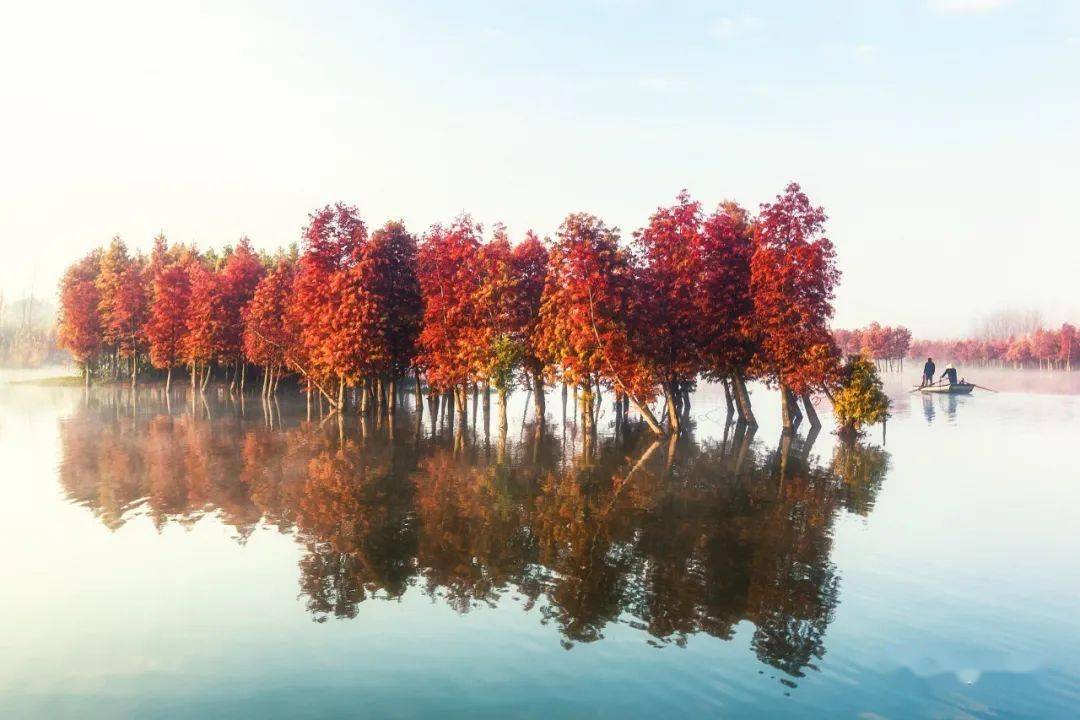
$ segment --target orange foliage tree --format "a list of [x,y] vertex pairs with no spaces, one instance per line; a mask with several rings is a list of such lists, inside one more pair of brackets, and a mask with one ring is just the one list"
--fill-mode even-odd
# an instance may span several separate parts
[[634,310],[633,273],[627,254],[619,247],[617,231],[608,227],[597,217],[582,213],[570,214],[562,224],[550,255],[549,269],[541,302],[539,322],[536,333],[537,345],[549,373],[581,388],[582,417],[586,424],[590,424],[593,413],[593,390],[601,377],[611,383],[617,391],[626,395],[652,430],[660,435],[663,430],[646,403],[655,395],[655,379],[640,350],[641,340],[631,325]]
[[100,251],[94,251],[70,267],[65,273],[60,284],[60,301],[58,341],[83,368],[84,382],[88,386],[90,382],[91,366],[103,346],[102,327],[99,307],[101,300],[96,280],[100,269]]
[[191,283],[187,263],[179,258],[171,262],[162,251],[156,252],[151,265],[153,269],[152,288],[152,302],[145,331],[149,346],[150,359],[153,367],[166,370],[166,393],[171,389],[172,369],[183,362],[185,340],[191,300]]

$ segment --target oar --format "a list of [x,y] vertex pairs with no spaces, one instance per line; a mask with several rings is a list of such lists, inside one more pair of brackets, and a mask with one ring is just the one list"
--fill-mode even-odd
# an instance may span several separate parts
[[973,387],[989,391],[994,393],[998,393],[998,391],[976,384],[972,383]]

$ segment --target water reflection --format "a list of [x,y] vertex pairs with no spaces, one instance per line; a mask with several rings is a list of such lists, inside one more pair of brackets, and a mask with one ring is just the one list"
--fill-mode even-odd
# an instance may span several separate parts
[[945,423],[956,423],[958,406],[964,401],[964,396],[940,393],[941,394],[921,394],[924,417],[929,425],[933,423],[939,411],[944,415]]
[[158,529],[171,522],[188,526],[213,513],[244,542],[260,523],[293,535],[303,548],[299,585],[304,604],[317,621],[356,616],[368,600],[399,598],[414,589],[462,613],[517,600],[557,630],[564,647],[598,641],[617,622],[638,629],[653,645],[684,645],[697,632],[728,640],[744,620],[754,626],[751,647],[760,660],[796,679],[825,654],[825,635],[838,603],[839,577],[830,558],[833,526],[841,512],[868,515],[887,471],[888,455],[878,447],[838,444],[824,460],[813,454],[815,437],[784,436],[769,448],[744,426],[728,426],[720,440],[701,443],[689,435],[659,443],[631,426],[611,435],[584,438],[572,427],[521,425],[518,432],[493,436],[486,421],[475,431],[400,412],[394,422],[336,418],[306,421],[303,408],[231,401],[172,405],[146,397],[133,404],[121,395],[100,392],[60,425],[63,460],[59,478],[68,497],[96,514],[107,528],[117,528],[133,517],[147,514]]

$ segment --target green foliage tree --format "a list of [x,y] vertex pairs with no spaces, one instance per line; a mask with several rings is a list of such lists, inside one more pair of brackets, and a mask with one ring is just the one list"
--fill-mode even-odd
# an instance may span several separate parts
[[838,431],[841,436],[851,438],[860,435],[864,426],[885,421],[889,415],[890,402],[882,390],[882,383],[872,361],[860,355],[849,356],[841,372],[840,387],[834,397],[834,408],[839,427]]

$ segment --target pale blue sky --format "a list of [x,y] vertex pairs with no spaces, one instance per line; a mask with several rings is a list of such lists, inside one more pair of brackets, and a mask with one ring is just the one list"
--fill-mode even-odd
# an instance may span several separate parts
[[467,209],[488,225],[502,220],[516,236],[529,227],[550,234],[569,210],[590,210],[629,233],[684,186],[707,205],[732,197],[753,209],[795,179],[826,209],[845,275],[837,304],[839,325],[900,321],[922,336],[967,332],[974,315],[1010,305],[1041,308],[1048,320],[1079,319],[1080,224],[1074,200],[1080,151],[1080,2],[997,0],[868,0],[861,2],[664,2],[644,0],[598,0],[572,3],[131,3],[8,4],[0,17],[0,248],[0,286],[12,297],[31,287],[48,294],[68,259],[117,233],[144,249],[160,228],[173,240],[220,246],[246,233],[261,247],[294,241],[311,208],[339,199],[358,204],[373,224],[401,215],[415,231]]

